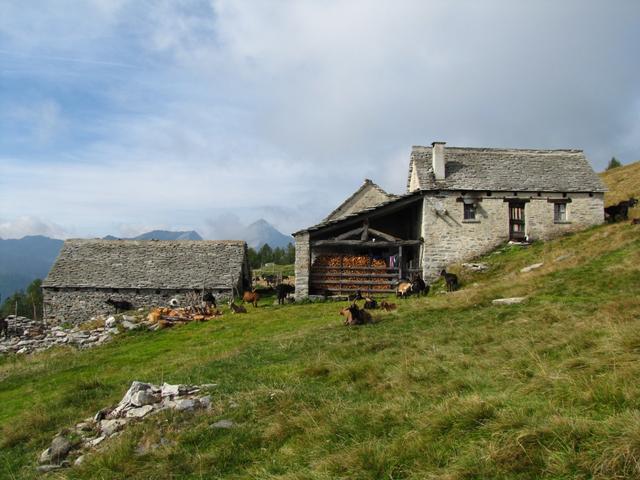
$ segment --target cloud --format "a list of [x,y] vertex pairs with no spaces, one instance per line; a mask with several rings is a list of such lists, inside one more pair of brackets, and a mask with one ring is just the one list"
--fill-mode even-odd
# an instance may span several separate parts
[[[369,178],[394,193],[404,191],[410,146],[440,140],[460,146],[583,147],[598,170],[614,155],[628,162],[639,158],[640,63],[632,61],[640,36],[635,22],[640,16],[640,3],[633,1],[514,2],[503,0],[450,2],[406,0],[399,2],[364,0],[318,2],[302,0],[278,3],[219,1],[156,2],[151,10],[144,2],[95,0],[74,8],[60,8],[59,2],[40,2],[38,8],[0,5],[0,57],[6,67],[0,78],[0,152],[0,200],[5,218],[40,217],[91,236],[150,226],[203,230],[205,235],[221,235],[262,216],[286,233],[316,222]],[[6,112],[23,112],[11,120]]]
[[67,238],[70,234],[62,227],[53,223],[44,221],[36,217],[26,216],[22,216],[10,221],[0,219],[0,238],[5,239],[18,239],[30,235],[42,235],[54,238]]

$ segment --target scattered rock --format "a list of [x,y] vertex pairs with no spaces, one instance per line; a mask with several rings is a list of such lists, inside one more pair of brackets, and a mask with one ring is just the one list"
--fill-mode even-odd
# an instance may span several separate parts
[[47,447],[41,454],[38,460],[40,464],[49,464],[52,460],[51,449]]
[[108,328],[114,328],[117,326],[117,322],[115,317],[113,316],[111,316],[107,318],[105,322],[105,327]]
[[126,412],[126,417],[133,418],[142,418],[155,409],[154,408],[153,406],[149,404],[136,408],[134,408]]
[[52,441],[50,449],[51,460],[59,462],[65,459],[72,447],[71,443],[68,439],[61,435],[57,435]]
[[80,455],[79,458],[78,456],[74,462],[74,466],[79,466],[83,464],[86,458],[85,455]]
[[126,424],[126,421],[122,419],[110,419],[106,420],[102,420],[100,423],[100,430],[104,436],[108,436],[112,435]]
[[526,298],[527,297],[513,297],[509,298],[494,299],[491,304],[498,305],[510,305],[522,303]]
[[211,428],[222,429],[229,429],[234,428],[235,424],[232,420],[224,419],[219,421],[218,421],[211,425]]
[[554,263],[560,262],[567,259],[572,257],[574,255],[568,254],[564,254],[554,259]]
[[175,401],[175,409],[179,411],[183,411],[190,410],[196,408],[196,403],[194,400],[190,399],[181,399]]
[[53,464],[50,464],[46,465],[41,465],[37,467],[37,471],[42,473],[46,473],[49,472],[63,468],[63,465]]
[[141,325],[136,323],[130,322],[132,321],[123,320],[121,324],[123,327],[124,328],[128,330],[134,330],[140,328]]
[[468,270],[479,272],[485,271],[489,269],[489,265],[485,263],[464,263],[463,262],[462,267]]
[[527,273],[531,271],[539,268],[543,266],[545,264],[542,262],[540,263],[538,263],[530,265],[521,269],[520,272],[523,273]]

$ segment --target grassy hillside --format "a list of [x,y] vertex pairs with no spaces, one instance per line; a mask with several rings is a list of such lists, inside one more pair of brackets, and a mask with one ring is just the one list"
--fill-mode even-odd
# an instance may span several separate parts
[[[378,315],[378,324],[348,328],[341,325],[338,303],[274,307],[268,301],[245,316],[225,316],[222,320],[151,333],[131,333],[95,350],[79,352],[59,350],[33,356],[0,359],[0,469],[6,478],[33,478],[35,458],[57,431],[120,399],[132,380],[220,384],[210,413],[161,414],[137,425],[111,441],[106,451],[90,457],[86,464],[48,477],[82,479],[219,478],[242,479],[429,479],[640,478],[640,301],[637,291],[640,280],[640,227],[616,223],[524,249],[507,246],[482,260],[490,264],[488,272],[462,275],[463,290],[450,294],[431,293],[427,298],[404,300],[396,312]],[[511,306],[492,306],[491,299],[527,295],[527,302]],[[209,428],[219,419],[232,419],[238,427],[227,430]],[[156,443],[162,437],[166,445],[141,455],[137,446]],[[523,266],[542,261],[545,266],[526,274],[519,273]]]
[[[640,199],[640,162],[636,162],[631,164],[626,165],[606,171],[600,174],[601,178],[609,190],[605,195],[605,205],[608,206],[633,197]],[[630,211],[630,217],[635,218],[640,218],[640,208],[636,207]]]

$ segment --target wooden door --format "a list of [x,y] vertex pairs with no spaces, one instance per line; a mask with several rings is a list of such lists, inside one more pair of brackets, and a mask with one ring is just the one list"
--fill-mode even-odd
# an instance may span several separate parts
[[511,240],[522,241],[525,239],[525,206],[524,202],[509,202],[509,231]]

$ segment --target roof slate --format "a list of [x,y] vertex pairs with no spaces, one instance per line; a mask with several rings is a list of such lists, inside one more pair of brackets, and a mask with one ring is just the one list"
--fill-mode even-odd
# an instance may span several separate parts
[[508,191],[581,192],[604,192],[605,188],[600,179],[595,173],[581,150],[547,150],[445,147],[445,180],[435,180],[432,167],[432,146],[414,146],[412,150],[407,186],[408,191],[412,172],[416,167],[420,190],[475,190]]
[[49,274],[43,283],[43,287],[145,288],[184,289],[207,288],[229,288],[237,284],[242,275],[242,270],[246,255],[246,243],[242,241],[211,241],[97,240],[74,239],[66,240]]
[[370,189],[378,193],[377,198],[372,198],[357,211],[367,208],[373,207],[396,197],[396,195],[390,194],[385,191],[378,185],[369,179],[365,179],[361,187],[346,199],[328,215],[322,222],[327,222],[343,218],[352,213],[356,213],[356,211],[345,213],[353,203],[355,203],[364,196],[367,191]]

